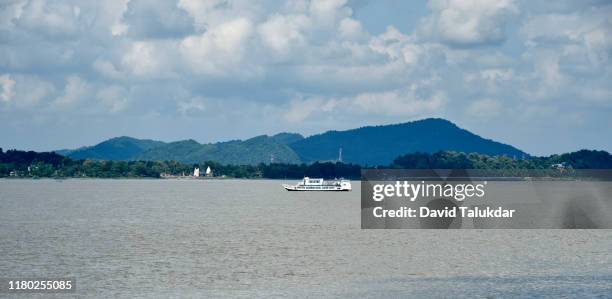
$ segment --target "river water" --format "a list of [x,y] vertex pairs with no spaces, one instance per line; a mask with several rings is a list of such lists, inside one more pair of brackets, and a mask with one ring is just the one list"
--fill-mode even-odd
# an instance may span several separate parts
[[0,180],[0,277],[75,277],[77,285],[76,297],[92,298],[288,297],[435,297],[469,298],[478,297],[609,297],[612,292],[612,230],[360,230],[360,207],[359,182],[353,182],[353,192],[285,192],[281,186],[282,181],[263,180],[86,180]]

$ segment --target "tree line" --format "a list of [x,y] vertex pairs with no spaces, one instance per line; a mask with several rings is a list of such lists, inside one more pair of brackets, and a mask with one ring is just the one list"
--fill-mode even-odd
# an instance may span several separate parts
[[359,179],[361,167],[353,164],[335,163],[289,164],[281,163],[250,165],[236,165],[222,164],[212,161],[197,163],[182,163],[174,161],[121,161],[99,160],[75,160],[50,152],[39,153],[32,151],[9,150],[5,152],[0,148],[0,177],[54,177],[58,178],[73,177],[118,178],[126,177],[133,178],[159,178],[163,176],[189,176],[197,166],[203,171],[210,166],[216,176],[224,176],[234,178],[300,179],[304,176],[331,178],[338,178]]
[[587,150],[581,150],[575,152],[558,155],[553,155],[546,157],[531,157],[527,159],[517,159],[506,156],[492,156],[475,153],[469,153],[442,151],[431,154],[425,153],[412,153],[400,156],[395,159],[391,165],[391,168],[422,169],[540,169],[561,168],[588,169],[612,169],[612,155],[605,151]]
[[[4,152],[0,147],[0,177],[54,177],[58,178],[71,177],[120,178],[159,178],[166,175],[173,176],[190,175],[196,166],[203,170],[210,166],[216,176],[238,178],[300,179],[305,176],[313,177],[359,179],[362,167],[354,164],[327,162],[317,162],[310,164],[290,164],[280,163],[249,165],[232,165],[222,164],[211,161],[192,164],[173,161],[137,161],[75,160],[50,152],[42,152],[11,150]],[[581,150],[581,151],[545,157],[531,157],[527,159],[515,159],[505,156],[492,156],[480,154],[443,151],[432,153],[411,153],[397,157],[390,165],[379,166],[374,168],[439,169],[548,169],[555,167],[582,169],[612,169],[612,155],[604,151]]]

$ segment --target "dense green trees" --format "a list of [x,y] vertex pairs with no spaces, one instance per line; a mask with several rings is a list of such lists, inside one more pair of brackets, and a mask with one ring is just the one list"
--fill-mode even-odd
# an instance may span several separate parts
[[[213,169],[215,176],[242,178],[300,179],[304,176],[330,178],[342,178],[356,179],[360,177],[361,165],[328,162],[307,164],[287,164],[281,163],[250,165],[238,165],[222,164],[211,161],[191,164],[172,161],[119,161],[73,160],[54,153],[42,153],[11,150],[4,152],[0,148],[0,177],[16,176],[21,177],[93,177],[108,178],[131,177],[147,177],[156,178],[166,175],[190,175],[195,167],[199,167],[203,173],[208,166]],[[612,155],[604,151],[581,150],[576,152],[546,157],[532,157],[528,159],[516,159],[505,156],[491,156],[474,153],[469,154],[457,152],[442,151],[431,154],[427,153],[412,153],[397,157],[391,165],[378,167],[383,168],[430,169],[547,169],[559,164],[564,167],[580,169],[612,169]]]
[[580,169],[612,169],[612,160],[611,156],[608,152],[604,151],[586,150],[580,150],[580,151],[558,155],[554,155],[550,157],[550,161],[554,163],[565,163],[575,168]]
[[566,167],[578,169],[612,169],[612,155],[604,151],[580,150],[580,151],[558,155],[554,155],[547,157],[532,157],[528,159],[517,159],[506,156],[492,156],[475,153],[468,154],[459,152],[442,151],[431,154],[425,153],[412,153],[400,156],[395,159],[391,166],[395,168],[418,169],[549,169],[556,164],[560,164]]
[[241,165],[226,165],[210,161],[190,164],[173,161],[146,161],[72,160],[54,153],[44,153],[28,152],[12,150],[5,153],[0,149],[0,177],[16,176],[21,177],[91,177],[108,178],[131,177],[148,177],[157,178],[163,175],[179,176],[184,175],[190,175],[195,167],[199,167],[203,173],[207,167],[212,167],[214,175],[238,178],[272,178],[276,179],[287,178],[301,178],[305,175],[314,177],[335,178],[333,177],[360,178],[360,166],[338,163],[288,164],[275,164]]

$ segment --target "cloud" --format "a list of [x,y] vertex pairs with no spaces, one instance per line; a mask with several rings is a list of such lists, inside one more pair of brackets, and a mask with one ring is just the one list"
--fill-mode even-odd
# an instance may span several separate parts
[[222,76],[233,70],[237,71],[248,49],[246,44],[253,33],[252,24],[247,18],[238,18],[218,25],[211,28],[207,31],[200,35],[190,36],[182,40],[179,45],[179,50],[186,60],[186,62],[194,73],[218,75]]
[[15,82],[10,76],[5,74],[0,76],[0,86],[2,90],[0,94],[0,100],[7,103],[12,101],[15,93],[14,90]]
[[125,90],[120,86],[115,85],[111,86],[105,87],[99,89],[96,94],[96,98],[112,113],[120,112],[126,109],[128,101],[125,95]]
[[435,93],[428,97],[422,97],[417,94],[414,88],[407,89],[370,93],[362,93],[349,97],[334,98],[326,99],[319,97],[299,97],[291,101],[284,115],[285,119],[290,122],[301,122],[307,119],[313,118],[315,119],[328,117],[331,114],[340,114],[348,112],[352,114],[371,116],[406,117],[413,117],[423,115],[438,114],[443,110],[447,100],[445,95],[441,92]]
[[277,14],[272,16],[265,22],[259,26],[258,31],[264,44],[268,47],[280,54],[286,54],[290,47],[298,47],[306,42],[306,38],[303,32],[305,30],[312,25],[310,19],[303,15],[292,15],[286,16]]
[[429,6],[433,13],[423,20],[421,25],[422,35],[427,36],[424,38],[436,37],[441,41],[448,44],[459,46],[473,46],[489,44],[500,44],[506,39],[505,30],[506,25],[509,16],[517,13],[518,9],[511,0],[435,0],[430,2]]
[[[400,122],[420,117],[441,116],[482,129],[491,138],[500,139],[534,153],[569,149],[555,147],[555,140],[533,144],[518,127],[560,123],[557,114],[570,115],[578,126],[600,126],[611,112],[612,5],[605,1],[476,1],[434,0],[426,7],[408,2],[398,5],[349,1],[217,0],[139,1],[13,0],[0,6],[0,116],[5,122],[0,131],[0,142],[35,147],[65,141],[73,142],[75,138],[30,140],[12,133],[16,128],[25,132],[71,132],[71,136],[106,136],[121,134],[173,139],[178,126],[183,137],[211,141],[289,130],[305,133],[379,123]],[[395,10],[411,9],[404,19],[394,18]],[[88,131],[69,124],[89,122]],[[591,134],[592,144],[601,144],[595,133]],[[37,119],[24,126],[24,120]]]
[[84,80],[77,75],[71,75],[66,78],[66,82],[63,93],[55,100],[55,104],[59,106],[72,106],[76,105],[85,100],[90,96],[91,87],[89,83]]
[[1,4],[4,6],[0,10],[0,30],[9,30],[14,28],[14,20],[19,18],[23,12],[23,7],[26,3],[26,0],[19,1],[12,1]]
[[[174,1],[131,0],[127,5],[127,9],[123,15],[121,24],[126,25],[125,30],[130,36],[138,38],[158,38],[179,37],[188,35],[194,32],[194,19]],[[117,34],[125,29],[115,27]]]
[[81,10],[78,5],[72,5],[68,3],[56,1],[31,0],[21,9],[17,19],[18,25],[41,34],[46,35],[51,38],[72,38],[76,37],[80,30],[79,21]]
[[314,113],[322,110],[322,108],[325,103],[323,99],[319,98],[311,98],[307,99],[299,100],[294,100],[290,103],[289,107],[284,116],[285,120],[292,122],[301,122],[308,118]]
[[513,69],[507,68],[484,68],[472,73],[467,73],[464,80],[474,88],[478,88],[481,92],[493,94],[501,92],[510,87],[508,86],[514,84],[521,78],[518,78]]
[[367,38],[367,34],[363,30],[361,23],[351,18],[345,18],[340,21],[339,28],[339,32],[340,36],[348,40],[359,40]]
[[[133,74],[137,76],[152,77],[157,77],[162,71],[160,60],[162,60],[162,53],[159,53],[159,49],[154,42],[140,41],[133,43],[124,55],[122,59],[122,64]],[[101,62],[97,64],[99,70],[110,75],[116,74],[111,63],[107,63]]]
[[502,104],[500,101],[493,99],[480,99],[470,103],[467,107],[465,111],[468,117],[476,119],[484,120],[488,120],[499,116],[503,109]]
[[206,108],[205,100],[201,97],[195,97],[188,100],[178,102],[177,107],[178,112],[184,115],[195,117],[199,116]]
[[[444,107],[446,100],[445,94],[439,92],[434,94],[427,98],[418,96],[413,90],[407,91],[390,91],[378,93],[366,93],[358,95],[347,102],[349,109],[355,109],[361,113],[365,114],[372,113],[376,113],[391,116],[412,116],[434,114],[440,112]],[[354,108],[349,108],[353,105]]]
[[533,71],[524,75],[528,79],[523,89],[527,97],[538,99],[565,99],[572,102],[587,101],[594,103],[603,101],[593,98],[601,98],[602,92],[591,92],[591,90],[601,90],[605,80],[609,79],[611,74],[610,63],[612,52],[612,21],[609,16],[612,12],[612,5],[584,8],[566,13],[548,13],[529,17],[521,27],[520,31],[527,49],[523,55],[523,59],[533,66]]
[[315,19],[321,23],[319,24],[327,25],[336,23],[338,20],[351,15],[353,10],[346,6],[347,0],[311,0],[310,3],[309,10]]
[[[125,76],[119,71],[115,65],[110,61],[98,58],[93,62],[92,67],[93,69],[104,77],[112,79],[120,79]],[[137,59],[136,57],[128,57],[124,59],[127,59],[127,64],[131,64],[130,60]]]
[[22,110],[26,109],[39,108],[41,103],[55,92],[55,88],[52,84],[41,79],[35,76],[21,75],[5,74],[0,76],[0,103],[8,111]]
[[612,12],[612,6],[608,6],[588,11],[579,11],[568,14],[547,14],[530,17],[521,28],[521,32],[525,39],[526,45],[532,48],[542,47],[561,48],[566,55],[586,55],[590,63],[594,66],[609,62],[612,52],[612,18],[609,17]]

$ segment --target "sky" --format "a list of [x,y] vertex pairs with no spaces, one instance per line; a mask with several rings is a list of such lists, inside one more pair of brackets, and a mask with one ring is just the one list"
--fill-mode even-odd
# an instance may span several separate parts
[[306,135],[365,126],[406,122],[431,117],[445,118],[481,136],[509,144],[536,156],[584,149],[612,150],[612,1],[591,0],[573,1],[453,0],[419,1],[311,0],[270,1],[234,0],[151,0],[85,1],[0,0],[0,147],[43,151],[92,145],[111,137],[128,136],[168,141],[191,139],[204,143],[248,138],[265,133],[296,132]]

